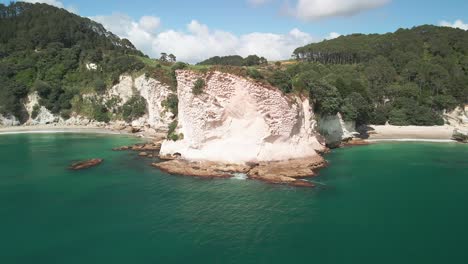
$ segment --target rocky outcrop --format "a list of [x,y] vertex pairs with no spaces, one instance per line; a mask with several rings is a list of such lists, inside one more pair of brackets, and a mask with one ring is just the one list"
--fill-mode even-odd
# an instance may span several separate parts
[[449,112],[445,112],[444,115],[445,122],[455,127],[464,126],[468,127],[468,105],[464,107],[458,107],[453,110],[454,111]]
[[345,122],[342,117],[340,113],[335,114],[337,115],[327,116],[323,116],[319,117],[318,127],[320,134],[324,136],[326,140],[327,145],[331,147],[336,147],[341,146],[342,142],[346,142],[351,140],[360,133],[355,132],[355,126],[354,122]]
[[4,116],[0,114],[0,126],[6,126],[4,127],[13,126],[18,126],[20,125],[20,121],[14,116],[10,115],[11,116]]
[[98,165],[102,163],[103,161],[103,159],[92,159],[88,160],[82,161],[72,164],[69,168],[69,169],[74,170],[81,170],[90,168]]
[[[48,109],[43,106],[39,106],[39,99],[40,99],[39,95],[35,92],[31,94],[29,94],[27,99],[25,105],[26,110],[28,114],[29,118],[26,122],[26,125],[46,125],[50,124],[63,122],[63,119],[51,113]],[[37,107],[38,105],[39,109],[35,116],[33,118],[33,112],[35,107]]]
[[[326,147],[319,141],[315,127],[316,123],[308,99],[295,96],[287,96],[277,89],[273,87],[227,73],[213,72],[206,74],[201,74],[185,70],[177,71],[179,107],[178,127],[177,133],[183,135],[183,139],[178,141],[164,141],[161,151],[162,156],[178,154],[184,159],[192,161],[210,161],[239,164],[251,162],[289,160],[317,156],[317,151],[323,151]],[[192,92],[195,82],[199,79],[203,79],[206,84],[201,95],[196,95]]]
[[[163,142],[160,157],[172,160],[152,165],[162,170],[173,174],[215,178],[231,177],[236,173],[244,173],[251,179],[261,180],[267,182],[310,187],[314,185],[299,178],[314,176],[317,169],[325,166],[325,161],[318,153],[327,150],[316,129],[316,122],[308,99],[292,95],[287,96],[274,87],[227,73],[215,72],[201,74],[181,69],[177,74],[179,106],[179,112],[177,133],[183,136],[183,140],[175,141],[167,140]],[[192,90],[198,79],[204,80],[203,94],[195,95]]]
[[158,163],[153,163],[152,165],[157,168],[161,170],[171,174],[192,176],[206,178],[229,178],[233,176],[233,173],[246,173],[252,168],[246,164],[236,164],[222,163],[210,161],[190,161],[179,159],[174,160]]
[[171,174],[180,175],[185,175],[204,178],[230,178],[239,173],[244,174],[250,179],[262,181],[275,184],[284,184],[293,186],[310,187],[315,186],[311,182],[302,180],[302,178],[311,177],[316,175],[316,170],[325,166],[326,164],[322,157],[317,156],[314,158],[309,158],[277,161],[254,163],[235,164],[231,163],[225,163],[209,161],[191,161],[180,159],[176,159],[159,163],[152,163],[153,166]]
[[464,130],[460,129],[455,129],[453,133],[453,134],[452,138],[457,141],[464,143],[468,143],[468,129]]

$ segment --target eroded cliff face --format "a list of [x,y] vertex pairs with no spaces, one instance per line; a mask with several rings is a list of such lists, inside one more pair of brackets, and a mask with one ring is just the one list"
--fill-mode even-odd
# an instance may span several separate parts
[[[162,146],[161,155],[180,155],[183,159],[199,161],[213,161],[231,163],[237,163],[286,160],[318,156],[317,152],[325,150],[324,144],[318,140],[319,136],[315,129],[316,123],[308,99],[283,95],[281,91],[273,87],[227,73],[213,72],[206,74],[201,74],[185,70],[177,71],[179,107],[178,127],[177,132],[183,134],[183,139],[178,141],[165,141]],[[201,95],[194,95],[192,90],[198,78],[203,79],[206,84]]]
[[134,78],[128,75],[122,75],[120,79],[119,83],[112,87],[105,95],[105,101],[116,99],[114,102],[113,107],[122,107],[133,95],[140,95],[147,101],[147,115],[133,122],[132,125],[141,127],[148,126],[157,130],[167,130],[168,125],[172,120],[173,114],[162,106],[163,103],[172,92],[169,87],[152,78],[148,78],[144,75]]

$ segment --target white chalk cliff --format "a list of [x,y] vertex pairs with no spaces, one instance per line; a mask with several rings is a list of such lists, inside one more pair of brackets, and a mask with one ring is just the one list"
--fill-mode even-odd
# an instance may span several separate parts
[[[238,163],[296,159],[317,156],[317,152],[325,149],[324,144],[318,141],[319,136],[315,129],[316,122],[308,99],[290,95],[286,96],[276,88],[234,75],[220,72],[211,72],[207,74],[201,74],[186,70],[177,71],[179,107],[179,112],[177,133],[183,134],[183,139],[178,141],[167,140],[162,144],[161,155],[172,155],[176,154],[187,160]],[[192,91],[195,81],[201,77],[206,84],[201,95],[194,95]]]

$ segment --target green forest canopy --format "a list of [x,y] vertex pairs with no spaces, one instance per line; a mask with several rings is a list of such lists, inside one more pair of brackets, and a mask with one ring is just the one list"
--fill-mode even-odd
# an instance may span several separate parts
[[279,87],[285,92],[306,92],[316,101],[316,110],[325,114],[333,114],[339,111],[349,120],[355,120],[361,123],[384,124],[388,121],[395,125],[443,125],[442,113],[444,109],[449,110],[468,102],[468,31],[453,28],[430,26],[426,25],[408,29],[400,29],[394,33],[365,35],[355,34],[297,48],[292,55],[299,62],[273,72],[268,79],[271,83]]
[[[119,38],[110,32],[106,31],[103,26],[89,19],[72,14],[65,10],[44,4],[33,4],[21,2],[15,2],[7,6],[0,3],[0,114],[11,114],[24,119],[24,111],[21,102],[30,92],[37,91],[41,97],[40,103],[45,106],[54,113],[59,113],[66,116],[70,111],[74,97],[76,102],[80,100],[79,94],[92,91],[102,92],[114,82],[118,80],[119,75],[126,72],[142,69],[146,65],[141,61],[144,55],[134,47],[129,40]],[[87,63],[94,63],[100,67],[92,72],[85,67]],[[99,105],[90,106],[101,115],[105,108]]]

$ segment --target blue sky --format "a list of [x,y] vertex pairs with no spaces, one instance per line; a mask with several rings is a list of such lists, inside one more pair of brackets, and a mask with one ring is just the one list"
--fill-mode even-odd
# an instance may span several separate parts
[[[295,47],[308,43],[338,36],[339,34],[362,33],[379,33],[392,32],[401,27],[410,27],[423,24],[431,24],[438,25],[455,26],[468,30],[468,0],[462,0],[410,0],[255,0],[135,0],[131,1],[121,0],[40,0],[36,2],[44,2],[68,9],[82,16],[89,17],[101,23],[119,36],[128,38],[139,48],[152,57],[156,57],[161,52],[172,52],[182,60],[194,63],[210,56],[234,54],[247,55],[251,53],[257,53],[271,60],[287,59]],[[26,0],[32,3],[36,0]]]

